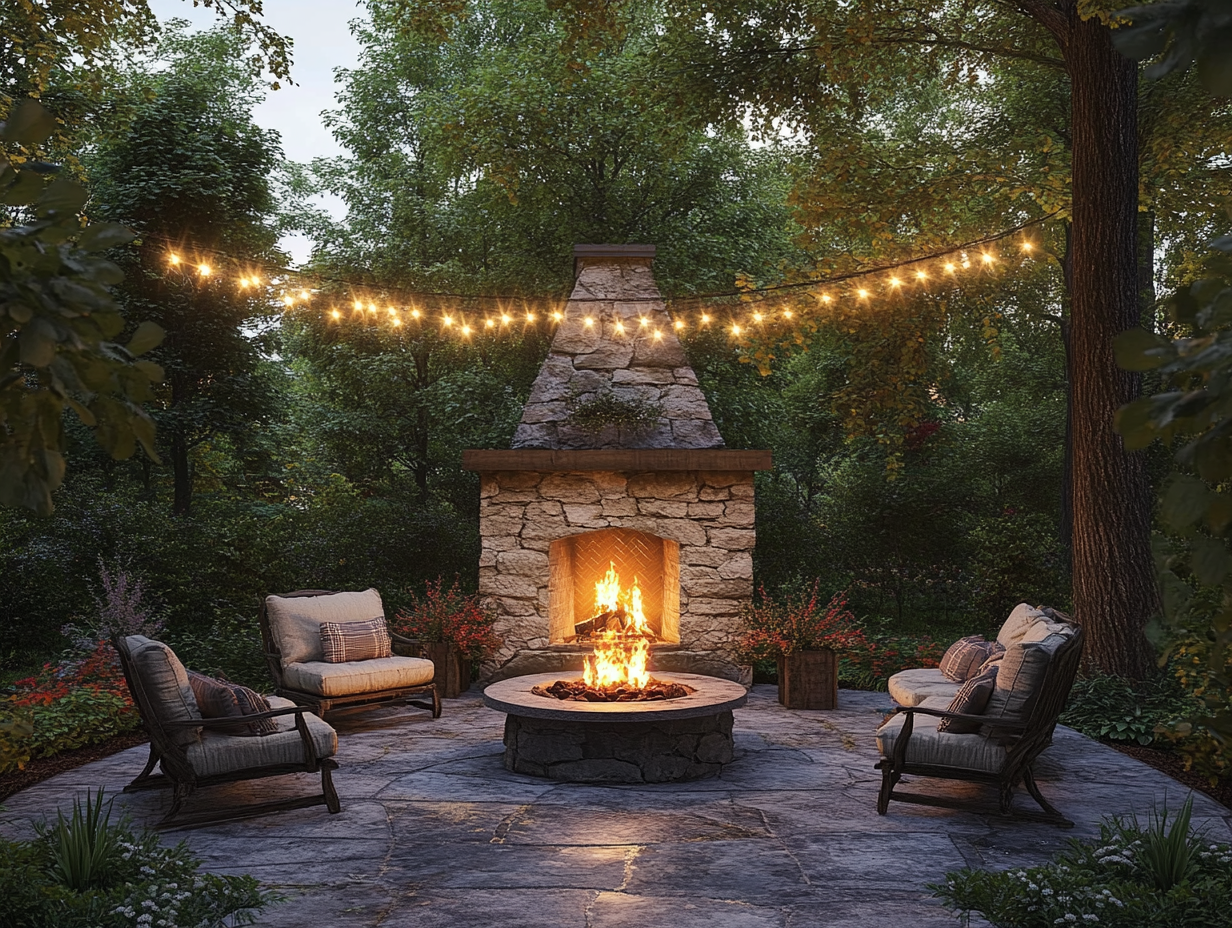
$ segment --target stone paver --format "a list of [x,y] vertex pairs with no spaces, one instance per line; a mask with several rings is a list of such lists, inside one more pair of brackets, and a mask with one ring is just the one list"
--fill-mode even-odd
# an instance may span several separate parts
[[[1039,763],[1040,788],[1078,826],[1071,831],[984,815],[894,804],[886,817],[877,816],[874,728],[890,699],[884,694],[843,691],[837,712],[786,711],[776,703],[774,687],[758,686],[735,716],[737,757],[720,778],[689,783],[606,786],[563,784],[512,774],[501,766],[503,714],[484,708],[477,694],[446,701],[443,718],[433,721],[422,712],[384,709],[334,719],[340,735],[338,786],[344,812],[331,817],[321,807],[166,834],[169,840],[186,840],[214,872],[251,873],[288,897],[261,917],[261,926],[415,926],[419,928],[808,928],[873,928],[884,925],[953,926],[958,922],[931,900],[925,885],[964,865],[1004,868],[1041,862],[1072,836],[1091,836],[1103,815],[1144,815],[1156,804],[1180,805],[1187,789],[1150,768],[1064,728]],[[29,835],[32,821],[99,785],[118,791],[143,765],[145,748],[136,748],[45,781],[5,802],[0,834]],[[315,777],[289,777],[203,792],[193,803],[233,802],[314,788]],[[1232,812],[1197,794],[1194,817],[1217,837],[1232,834]],[[166,795],[144,793],[120,800],[139,822],[154,822],[165,807]],[[979,791],[974,786],[939,785],[954,793]]]

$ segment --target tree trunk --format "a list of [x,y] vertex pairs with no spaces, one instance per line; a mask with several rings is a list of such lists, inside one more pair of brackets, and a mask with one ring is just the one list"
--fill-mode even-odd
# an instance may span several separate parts
[[1103,671],[1140,679],[1152,671],[1153,652],[1143,630],[1158,601],[1148,536],[1152,499],[1143,454],[1127,452],[1113,428],[1114,412],[1137,395],[1139,378],[1118,368],[1111,349],[1115,336],[1139,322],[1137,210],[1138,196],[1137,127],[1137,66],[1113,50],[1110,30],[1096,18],[1081,21],[1073,4],[1067,4],[1069,24],[1066,60],[1072,83],[1072,250],[1073,266],[1071,332],[1073,403],[1073,595],[1075,616],[1088,632],[1085,663]]

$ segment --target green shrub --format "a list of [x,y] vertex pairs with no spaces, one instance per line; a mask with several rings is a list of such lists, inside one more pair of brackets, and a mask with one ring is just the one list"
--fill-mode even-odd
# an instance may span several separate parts
[[1094,674],[1076,679],[1060,722],[1091,737],[1147,745],[1155,741],[1159,726],[1172,726],[1180,719],[1197,710],[1199,706],[1193,697],[1187,696],[1174,678],[1162,675],[1137,685],[1124,678],[1102,674]]
[[1034,868],[995,872],[970,868],[947,874],[947,883],[931,887],[946,907],[966,915],[977,913],[998,928],[1051,928],[1070,925],[1109,928],[1223,928],[1232,925],[1232,849],[1226,844],[1207,843],[1203,835],[1189,830],[1190,799],[1169,827],[1167,810],[1153,815],[1145,827],[1135,820],[1128,823],[1114,819],[1102,825],[1099,840],[1075,841],[1049,863]]
[[[40,827],[41,835],[32,841],[0,842],[0,897],[3,901],[5,928],[128,928],[132,926],[187,925],[211,928],[254,923],[256,914],[277,897],[262,891],[251,876],[218,876],[199,872],[200,861],[182,844],[165,848],[153,832],[134,832],[127,821],[111,824],[100,793],[96,799],[88,799],[86,810],[77,805],[71,818]],[[88,855],[89,869],[83,866]]]

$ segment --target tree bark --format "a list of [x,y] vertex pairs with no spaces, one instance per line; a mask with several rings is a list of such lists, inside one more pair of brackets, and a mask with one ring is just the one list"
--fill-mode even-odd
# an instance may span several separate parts
[[1082,22],[1072,1],[1066,4],[1069,26],[1065,55],[1072,83],[1072,235],[1071,346],[1073,362],[1073,596],[1075,616],[1087,629],[1086,665],[1139,680],[1150,672],[1155,660],[1143,629],[1158,600],[1149,541],[1152,497],[1143,454],[1127,452],[1113,427],[1114,411],[1137,396],[1138,377],[1120,369],[1114,360],[1112,342],[1119,333],[1137,325],[1140,319],[1138,260],[1137,66],[1114,50],[1110,30],[1096,18]]

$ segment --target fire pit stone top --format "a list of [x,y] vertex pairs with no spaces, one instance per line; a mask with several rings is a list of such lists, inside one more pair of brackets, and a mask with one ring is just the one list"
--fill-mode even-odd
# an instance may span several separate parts
[[694,693],[674,699],[636,702],[579,702],[548,699],[531,692],[535,685],[549,685],[562,677],[562,673],[555,672],[515,677],[490,684],[483,692],[485,706],[513,715],[538,719],[616,722],[644,722],[654,720],[685,719],[712,715],[744,706],[748,693],[742,685],[715,677],[684,673],[654,674],[655,679],[680,683],[693,688]]

